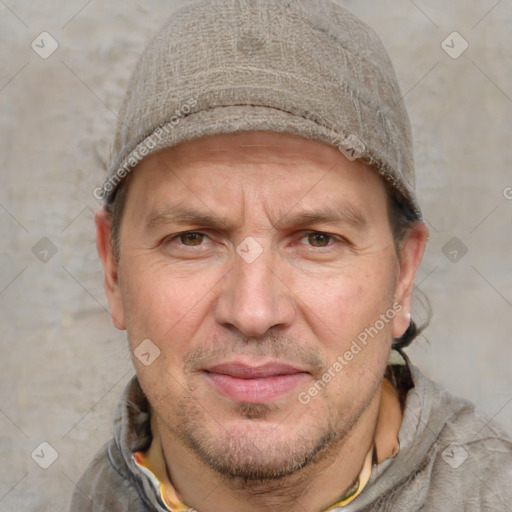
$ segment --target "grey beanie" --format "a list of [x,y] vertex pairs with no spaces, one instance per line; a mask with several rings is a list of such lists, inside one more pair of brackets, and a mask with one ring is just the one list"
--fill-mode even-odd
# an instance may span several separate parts
[[392,64],[382,42],[373,30],[334,0],[199,0],[187,2],[175,12],[142,54],[131,77],[120,114],[106,180],[95,192],[97,199],[111,200],[119,185],[140,161],[148,155],[181,142],[215,134],[259,130],[288,133],[320,141],[338,147],[348,159],[362,158],[387,179],[418,218],[423,218],[416,197],[412,138],[410,123]]

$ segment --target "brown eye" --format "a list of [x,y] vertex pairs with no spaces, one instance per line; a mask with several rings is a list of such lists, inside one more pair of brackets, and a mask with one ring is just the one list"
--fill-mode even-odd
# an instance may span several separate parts
[[322,233],[311,233],[307,235],[308,240],[311,245],[315,247],[327,247],[329,244],[329,242],[333,236]]
[[182,244],[188,246],[196,246],[200,245],[203,240],[205,235],[204,235],[200,233],[191,232],[189,233],[184,233],[178,236]]

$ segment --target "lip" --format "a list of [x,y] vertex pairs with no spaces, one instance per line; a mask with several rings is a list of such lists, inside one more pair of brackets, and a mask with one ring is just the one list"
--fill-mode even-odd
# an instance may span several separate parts
[[242,362],[226,362],[204,369],[205,376],[217,391],[235,401],[249,403],[267,403],[275,400],[287,394],[297,387],[303,379],[307,377],[308,373],[302,369],[280,362],[269,362],[261,365],[249,364]]

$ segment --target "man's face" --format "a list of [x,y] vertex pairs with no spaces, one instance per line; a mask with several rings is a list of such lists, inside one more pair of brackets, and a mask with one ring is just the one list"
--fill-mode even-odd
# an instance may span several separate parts
[[[286,475],[307,464],[326,448],[343,439],[376,399],[389,354],[392,337],[402,334],[406,326],[407,307],[413,272],[402,272],[389,223],[386,188],[380,176],[361,162],[348,160],[334,147],[289,135],[254,132],[210,137],[168,149],[144,160],[130,178],[120,233],[120,259],[115,280],[107,291],[116,326],[127,330],[132,351],[148,338],[162,354],[147,367],[134,356],[137,375],[165,433],[220,473],[256,478]],[[373,327],[364,345],[361,341],[361,333]]]

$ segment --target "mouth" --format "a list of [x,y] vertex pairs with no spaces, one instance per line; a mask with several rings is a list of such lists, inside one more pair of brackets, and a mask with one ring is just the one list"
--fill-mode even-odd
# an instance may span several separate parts
[[255,403],[268,403],[284,396],[299,386],[309,374],[305,370],[286,364],[278,362],[271,362],[261,365],[254,364],[238,361],[232,361],[210,367],[204,370],[204,374],[210,383],[218,392],[236,402]]

